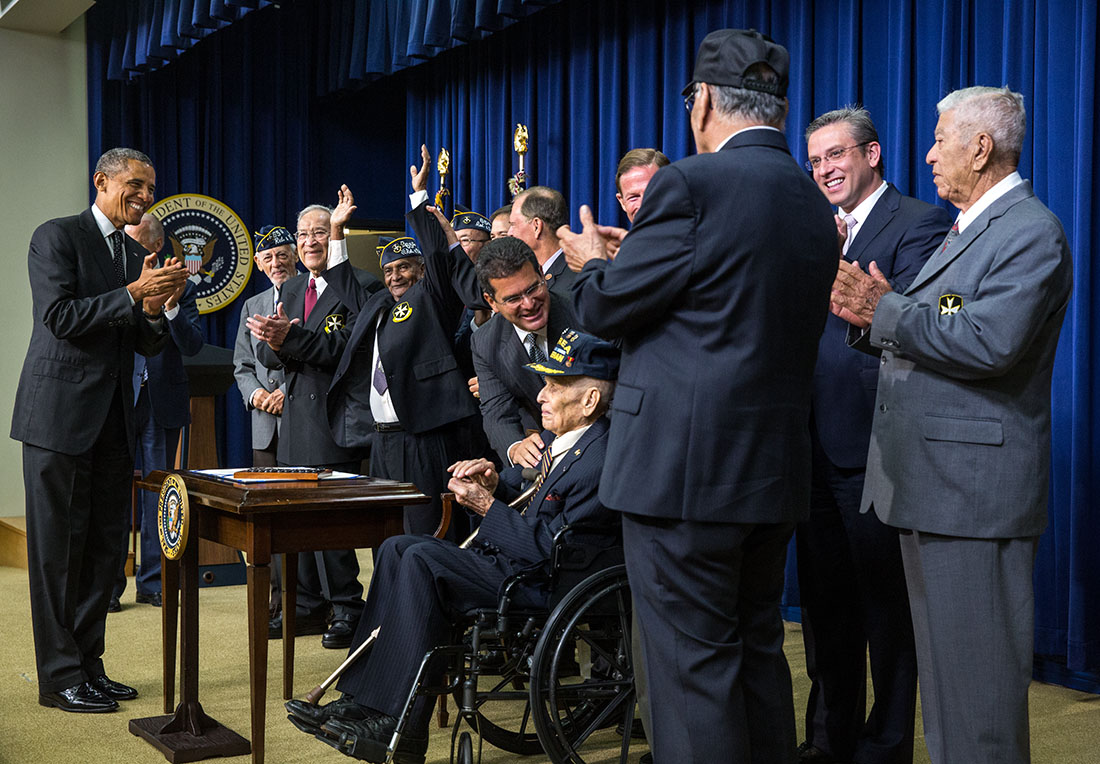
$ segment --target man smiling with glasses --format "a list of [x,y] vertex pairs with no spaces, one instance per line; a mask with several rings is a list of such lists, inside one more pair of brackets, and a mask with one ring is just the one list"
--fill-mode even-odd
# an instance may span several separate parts
[[[818,347],[811,412],[812,471],[811,516],[797,527],[797,553],[806,651],[812,668],[805,741],[800,746],[800,759],[812,762],[855,761],[861,764],[886,764],[912,760],[917,676],[915,647],[897,533],[871,513],[859,514],[880,359],[847,346],[848,323],[830,313]],[[836,208],[840,261],[876,267],[900,292],[906,288],[949,230],[951,219],[945,209],[905,196],[883,179],[883,159],[876,129],[866,109],[850,106],[820,115],[806,129],[809,160],[805,163],[822,193]],[[869,715],[866,708],[866,668],[869,649],[874,702]]]
[[476,267],[479,282],[486,300],[497,313],[471,339],[484,428],[493,449],[511,463],[531,467],[538,465],[544,445],[539,435],[540,405],[537,400],[541,384],[522,368],[524,364],[537,362],[548,357],[547,337],[558,337],[563,329],[574,324],[573,310],[568,299],[551,292],[532,249],[518,237],[508,236],[490,241],[481,251]]

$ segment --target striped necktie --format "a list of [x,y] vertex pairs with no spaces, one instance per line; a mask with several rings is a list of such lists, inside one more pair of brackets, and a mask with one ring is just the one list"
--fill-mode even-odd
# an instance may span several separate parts
[[527,351],[529,359],[531,363],[541,363],[546,361],[546,357],[537,342],[535,333],[531,331],[523,342]]
[[940,251],[941,252],[945,251],[950,245],[960,234],[957,221],[951,228],[946,236]]
[[540,461],[539,469],[539,473],[534,482],[534,489],[527,505],[521,513],[525,515],[527,510],[533,502],[535,495],[537,495],[543,483],[551,470],[552,459],[551,448],[547,445]]

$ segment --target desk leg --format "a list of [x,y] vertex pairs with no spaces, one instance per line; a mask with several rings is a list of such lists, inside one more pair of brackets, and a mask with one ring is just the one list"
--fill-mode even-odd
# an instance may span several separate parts
[[283,580],[283,652],[284,662],[283,685],[283,696],[287,701],[293,697],[294,651],[295,644],[297,575],[298,553],[284,553],[283,558],[284,563]]
[[163,710],[165,714],[171,713],[175,705],[175,666],[179,611],[178,607],[179,595],[179,562],[166,559],[162,552],[161,558],[162,582],[162,644]]
[[253,764],[262,764],[264,760],[266,694],[268,651],[268,633],[270,593],[270,568],[268,564],[254,564],[250,558],[247,568],[247,590],[249,619],[248,628],[249,634],[252,758]]

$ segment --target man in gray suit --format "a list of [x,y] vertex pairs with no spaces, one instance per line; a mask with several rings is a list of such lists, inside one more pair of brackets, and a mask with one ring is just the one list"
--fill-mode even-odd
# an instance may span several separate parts
[[939,103],[935,141],[927,156],[940,195],[961,211],[951,232],[904,292],[895,293],[873,263],[868,274],[842,261],[833,296],[833,311],[865,331],[860,341],[882,351],[875,412],[862,505],[901,530],[901,547],[915,632],[926,745],[933,762],[1030,762],[1027,698],[1033,655],[1033,562],[1039,537],[1046,525],[1050,436],[1050,385],[1057,340],[1071,290],[1072,265],[1063,227],[1016,171],[1026,125],[1022,96],[1005,88],[972,87],[951,93]]
[[268,225],[255,234],[255,263],[273,284],[270,288],[250,298],[243,304],[234,352],[235,378],[246,408],[251,414],[253,466],[275,467],[280,417],[285,393],[283,369],[268,369],[257,357],[257,347],[261,342],[253,337],[245,321],[254,314],[273,315],[280,300],[280,290],[283,283],[296,273],[297,254],[293,236],[284,226]]

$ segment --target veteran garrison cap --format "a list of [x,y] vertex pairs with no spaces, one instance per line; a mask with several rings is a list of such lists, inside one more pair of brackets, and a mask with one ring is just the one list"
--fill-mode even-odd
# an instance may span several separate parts
[[463,230],[470,229],[474,229],[482,231],[486,233],[491,233],[491,225],[489,220],[483,215],[477,212],[463,211],[455,215],[451,221],[452,228],[457,232]]
[[[749,89],[784,97],[789,83],[789,53],[783,46],[776,43],[769,37],[754,30],[723,29],[711,32],[706,36],[697,53],[692,81],[688,83],[682,92],[685,96],[690,93],[695,83],[702,82],[717,85]],[[748,69],[759,62],[765,64],[777,73],[777,81],[767,82],[745,74]]]
[[566,328],[551,351],[549,360],[527,364],[523,367],[532,372],[548,376],[585,376],[606,380],[616,380],[620,362],[620,351],[612,344],[597,337]]
[[403,237],[393,238],[379,237],[379,245],[375,248],[379,255],[379,266],[382,267],[397,260],[412,257],[421,257],[422,253],[415,240],[410,237]]
[[262,227],[259,231],[254,234],[254,251],[258,252],[267,249],[288,244],[293,246],[295,243],[294,237],[285,227],[276,225],[268,225]]

